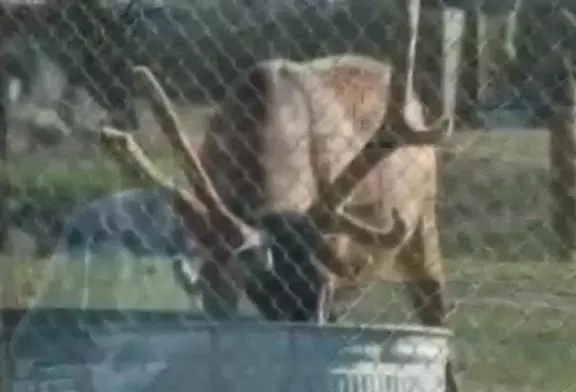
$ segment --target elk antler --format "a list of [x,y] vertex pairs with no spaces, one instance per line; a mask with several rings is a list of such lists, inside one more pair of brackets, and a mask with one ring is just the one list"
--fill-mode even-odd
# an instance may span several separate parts
[[407,2],[399,3],[401,8],[398,16],[401,20],[395,33],[396,41],[401,43],[393,53],[393,70],[391,78],[389,107],[383,125],[388,124],[391,135],[398,137],[400,141],[410,145],[418,145],[437,144],[446,136],[450,135],[450,119],[443,116],[429,125],[425,124],[422,117],[422,108],[417,106],[418,114],[409,111],[415,103],[419,103],[414,95],[415,90],[414,79],[415,72],[422,72],[416,68],[416,57],[419,34],[421,8],[418,0],[418,5],[413,2]]
[[194,185],[195,193],[210,212],[216,212],[244,234],[254,232],[248,226],[229,209],[219,196],[197,154],[190,145],[183,131],[179,119],[162,86],[149,68],[142,66],[138,66],[133,68],[133,73],[148,99],[153,113],[160,126],[162,132],[166,137],[174,150],[184,169],[186,176],[190,183]]
[[432,125],[420,124],[409,115],[406,110],[402,110],[400,117],[401,120],[396,125],[389,133],[408,145],[432,145],[440,143],[445,137],[449,136],[450,132],[450,120],[444,116],[432,123]]
[[175,196],[191,206],[193,210],[202,213],[206,213],[206,206],[189,193],[171,185],[161,173],[157,169],[153,162],[148,159],[133,137],[124,132],[116,130],[110,127],[103,127],[101,134],[101,145],[106,153],[108,153],[120,166],[130,179],[134,179],[147,185],[161,186],[171,190]]
[[[186,176],[190,183],[195,184],[198,180],[204,183],[199,187],[202,193],[210,188],[206,186],[207,176],[201,166],[199,158],[184,135],[179,119],[165,92],[157,79],[149,68],[144,66],[134,66],[133,73],[138,87],[143,91],[148,98],[154,116],[158,122],[161,130],[175,151],[177,158],[182,165]],[[209,194],[204,194],[201,198],[208,198]]]
[[381,125],[374,133],[359,152],[326,188],[321,192],[319,197],[312,203],[308,210],[309,216],[319,224],[329,230],[344,231],[351,235],[359,242],[372,244],[376,241],[386,247],[397,247],[406,234],[406,226],[399,213],[394,207],[392,211],[392,227],[385,229],[378,228],[365,223],[345,213],[339,208],[357,186],[384,157],[394,151],[398,146],[398,140],[390,137],[385,125]]
[[[344,232],[352,237],[358,242],[370,245],[376,242],[386,247],[393,248],[399,246],[406,234],[407,230],[406,224],[396,207],[391,208],[391,225],[387,228],[380,228],[366,223],[344,212],[341,207],[343,203],[357,186],[381,160],[398,148],[401,142],[396,136],[388,131],[388,123],[384,120],[382,124],[373,134],[360,151],[325,189],[321,191],[319,196],[309,207],[307,213],[314,222],[328,231]],[[445,135],[444,131],[440,132],[440,128],[436,131],[425,130],[421,131],[415,131],[407,125],[401,133],[405,138],[408,133],[408,143],[420,145],[434,144]],[[349,270],[349,266],[341,260],[326,246],[324,259],[329,270],[342,277],[354,277],[354,272]]]
[[340,173],[333,182],[320,192],[320,197],[312,203],[308,211],[310,217],[332,230],[345,231],[361,242],[374,243],[375,240],[384,246],[397,247],[406,234],[406,226],[397,209],[393,208],[391,214],[393,223],[391,228],[383,230],[365,223],[345,213],[339,208],[355,188],[384,157],[392,152],[403,143],[409,145],[433,145],[439,143],[449,132],[449,119],[441,118],[430,127],[423,123],[421,113],[410,113],[410,103],[416,103],[412,94],[414,89],[413,76],[415,67],[416,43],[419,13],[410,16],[410,27],[405,30],[402,39],[409,43],[408,50],[401,55],[397,55],[391,79],[391,96],[382,122],[362,149]]
[[182,206],[185,214],[191,221],[195,222],[195,233],[197,238],[201,241],[205,238],[210,238],[209,233],[209,221],[206,219],[208,212],[205,205],[192,194],[186,191],[174,186],[160,173],[152,162],[147,157],[135,141],[133,137],[124,132],[108,127],[104,127],[101,131],[101,145],[104,151],[114,159],[128,178],[135,179],[140,182],[144,182],[145,185],[159,186],[170,190],[174,198],[175,205]]
[[134,73],[144,84],[145,96],[149,99],[152,111],[163,133],[167,137],[177,156],[184,166],[185,171],[188,178],[195,181],[194,196],[190,193],[168,185],[153,163],[148,160],[133,138],[125,133],[108,128],[102,130],[102,146],[121,166],[131,177],[137,175],[154,184],[167,187],[173,190],[177,199],[192,217],[198,217],[201,213],[205,219],[209,216],[217,216],[229,224],[245,237],[255,232],[239,218],[231,212],[219,196],[195,152],[188,143],[181,129],[178,118],[163,89],[150,70],[145,67],[136,67]]

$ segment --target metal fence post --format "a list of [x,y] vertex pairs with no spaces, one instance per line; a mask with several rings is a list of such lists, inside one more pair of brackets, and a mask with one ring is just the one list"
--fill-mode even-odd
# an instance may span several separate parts
[[466,128],[470,128],[475,127],[477,121],[475,107],[479,97],[480,82],[479,67],[479,46],[480,42],[478,21],[479,19],[479,10],[467,10],[465,13],[465,29],[462,40],[462,59],[460,69],[459,89],[463,92],[463,99],[458,100],[456,110],[459,127]]
[[[533,31],[530,40],[539,44],[533,46],[532,58],[547,59],[538,69],[532,69],[538,82],[538,88],[545,98],[540,106],[539,112],[542,122],[549,131],[549,144],[550,196],[551,204],[550,208],[551,226],[559,245],[558,258],[564,261],[576,262],[576,91],[573,69],[573,50],[576,40],[572,31],[574,13],[566,9],[559,8],[552,4],[545,5],[540,4],[534,9],[534,15],[539,15],[539,23]],[[563,37],[561,44],[557,41],[558,33]],[[556,34],[551,33],[552,28]]]
[[576,262],[576,114],[575,110],[576,100],[576,85],[572,68],[572,57],[566,49],[557,55],[562,56],[562,66],[558,71],[561,76],[557,79],[562,81],[552,97],[550,117],[547,121],[549,132],[550,187],[552,204],[551,214],[552,218],[552,225],[561,244],[560,259],[571,262]]
[[6,100],[7,82],[3,64],[0,63],[0,251],[4,251],[6,249],[8,238],[8,231],[9,227],[7,206],[8,202],[8,186],[7,182],[8,178],[7,164],[8,159],[7,155],[8,145],[8,129],[6,107]]

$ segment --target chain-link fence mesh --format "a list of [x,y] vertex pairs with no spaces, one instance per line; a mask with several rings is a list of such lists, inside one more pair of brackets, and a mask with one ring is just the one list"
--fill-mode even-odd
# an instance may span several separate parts
[[[454,390],[453,375],[463,391],[576,391],[571,374],[576,352],[576,315],[573,284],[576,243],[576,152],[572,63],[576,8],[564,0],[448,1],[235,0],[214,2],[129,0],[53,1],[0,0],[0,130],[2,134],[2,249],[0,271],[3,310],[0,392],[26,390],[123,391],[194,390],[213,391],[282,390],[427,391]],[[446,338],[439,326],[451,329],[448,373]],[[161,175],[144,162],[139,147]],[[401,326],[423,323],[429,330]]]

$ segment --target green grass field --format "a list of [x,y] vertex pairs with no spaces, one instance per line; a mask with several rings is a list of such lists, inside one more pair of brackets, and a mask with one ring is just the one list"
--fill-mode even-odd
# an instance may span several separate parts
[[[573,283],[576,276],[576,266],[557,260],[558,246],[548,223],[547,158],[547,141],[545,132],[525,131],[463,133],[455,136],[441,152],[441,193],[438,201],[442,242],[451,291],[458,307],[449,324],[454,330],[458,373],[465,391],[576,391],[571,372],[576,361],[576,288]],[[91,280],[93,308],[185,309],[190,306],[189,300],[174,287],[168,266],[161,261],[118,262],[115,255],[95,263]],[[30,159],[14,159],[13,174],[19,180],[18,191],[41,203],[50,203],[66,195],[85,200],[127,186],[112,166],[101,159],[78,165],[56,159],[49,154],[30,165]],[[35,260],[26,255],[26,248],[13,248],[11,256],[6,255],[1,264],[5,290],[4,307],[23,306],[40,291],[48,279],[45,260]],[[349,319],[359,323],[414,321],[399,286],[384,283],[372,286],[350,310]],[[76,260],[61,264],[40,304],[46,306],[79,306],[79,268]],[[163,160],[162,165],[169,170],[171,162]]]

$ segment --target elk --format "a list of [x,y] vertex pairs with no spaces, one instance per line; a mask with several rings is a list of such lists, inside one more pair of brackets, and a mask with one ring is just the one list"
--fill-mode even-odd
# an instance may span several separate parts
[[[248,162],[242,160],[258,158],[256,149],[249,155],[245,144],[260,134],[253,132],[245,124],[237,124],[234,140],[221,140],[223,128],[216,128],[220,118],[215,118],[199,155],[187,142],[178,119],[164,91],[150,71],[144,67],[136,67],[134,72],[149,96],[152,109],[165,135],[181,161],[187,177],[194,186],[191,191],[171,185],[146,156],[131,135],[106,126],[102,130],[101,146],[114,158],[129,177],[172,190],[174,197],[174,204],[188,229],[209,258],[203,268],[214,266],[223,273],[232,266],[230,262],[235,249],[252,244],[259,247],[266,243],[266,233],[259,224],[268,218],[291,210],[306,217],[323,234],[345,234],[362,244],[378,244],[387,249],[395,249],[406,241],[407,231],[406,217],[394,206],[381,214],[383,222],[378,226],[368,224],[340,208],[341,204],[379,161],[383,156],[397,153],[396,149],[383,147],[397,144],[388,137],[388,122],[371,135],[367,131],[362,146],[342,160],[332,173],[324,173],[328,181],[319,185],[323,188],[311,194],[300,192],[300,200],[289,200],[283,206],[280,193],[266,195],[266,203],[259,211],[246,214],[245,209],[256,204],[243,192],[241,200],[230,199],[230,190],[255,191],[246,187],[245,180],[238,178],[227,185],[220,182],[226,177],[228,181],[239,172],[233,169],[254,170],[259,166],[256,161]],[[421,124],[407,123],[405,115],[399,115],[398,126],[394,129],[409,145],[424,146],[436,143],[445,133],[442,128],[430,129]],[[241,93],[253,90],[257,96],[243,103],[266,103],[260,100],[262,91],[253,89],[258,86],[257,78],[267,78],[269,67],[282,66],[285,72],[300,68],[295,62],[272,62],[248,72],[249,86],[242,80],[234,91]],[[353,279],[355,275],[350,264],[343,261],[327,243],[319,251],[319,261],[330,271],[337,276]],[[297,170],[303,167],[290,168],[291,161],[285,161],[283,167],[277,162],[269,162],[273,167],[263,169]],[[303,128],[290,128],[300,134],[283,135],[296,139],[310,130],[306,122]],[[213,150],[220,142],[237,144],[234,150]],[[381,111],[381,118],[393,118],[384,107]],[[249,115],[257,114],[259,108],[252,107],[245,111]],[[273,184],[267,184],[261,188],[274,193]],[[229,276],[234,284],[241,284],[236,276]],[[274,129],[278,136],[286,132],[282,129]],[[212,295],[205,295],[210,306]],[[215,164],[225,170],[220,172]],[[381,64],[373,59],[373,64]],[[212,311],[209,305],[207,311]]]
[[[423,109],[403,75],[389,63],[358,55],[329,57],[301,63],[284,60],[266,60],[241,75],[210,121],[210,126],[198,153],[189,145],[175,112],[158,82],[146,67],[136,67],[134,71],[150,101],[152,110],[192,186],[190,190],[170,185],[129,134],[109,127],[103,127],[101,144],[129,177],[172,189],[176,209],[208,259],[202,264],[203,306],[210,317],[220,319],[231,318],[240,294],[245,288],[265,316],[270,307],[286,306],[294,309],[294,301],[285,304],[263,300],[270,292],[252,289],[271,276],[267,272],[247,275],[232,254],[238,248],[272,246],[273,251],[282,252],[282,242],[298,240],[298,235],[300,224],[284,226],[282,235],[275,231],[275,223],[292,214],[319,239],[312,241],[311,256],[324,273],[316,279],[317,289],[308,290],[305,306],[313,310],[319,320],[332,318],[328,306],[335,290],[346,283],[359,284],[362,280],[381,278],[387,263],[392,262],[402,273],[418,315],[424,324],[438,326],[445,323],[444,277],[441,264],[435,213],[436,183],[435,145],[447,134],[443,119],[431,126],[425,124]],[[308,318],[296,309],[288,318]],[[453,384],[452,373],[448,365],[449,384]],[[276,270],[276,261],[273,256],[272,271]]]
[[[355,229],[362,223],[369,222],[371,227],[390,227],[390,215],[396,210],[406,226],[404,233],[387,242],[374,235],[363,236],[349,230],[323,232],[330,235],[332,257],[359,273],[350,280],[337,273],[330,275],[330,287],[356,285],[375,278],[385,278],[390,269],[397,269],[406,282],[421,321],[428,325],[443,325],[446,311],[442,291],[443,279],[435,218],[436,172],[435,144],[444,130],[425,125],[423,107],[410,90],[405,110],[397,106],[402,98],[394,97],[392,86],[394,69],[389,63],[358,55],[343,55],[323,58],[301,63],[279,60],[263,62],[241,77],[227,99],[213,117],[200,152],[200,158],[218,193],[246,222],[258,223],[258,211],[296,211],[312,217],[323,209],[334,212],[343,201],[347,218],[354,219]],[[376,136],[374,130],[381,128],[393,132],[405,145],[380,150],[374,159],[367,163],[362,147],[370,144],[370,139]],[[214,291],[229,295],[225,281],[212,263],[204,264],[203,275]],[[224,314],[217,300],[208,297],[204,307],[214,315]],[[344,166],[353,167],[356,161],[364,170],[361,174],[354,168],[346,185],[337,182],[348,175]],[[270,283],[272,276],[255,277]]]
[[[285,60],[266,60],[240,76],[211,119],[199,158],[218,195],[245,222],[262,227],[269,234],[274,263],[273,271],[261,271],[244,281],[247,296],[267,319],[295,321],[316,320],[322,322],[338,319],[339,295],[349,288],[382,279],[395,279],[404,283],[420,321],[427,326],[444,326],[448,312],[445,295],[445,284],[436,219],[437,176],[436,145],[449,133],[450,123],[441,118],[428,125],[423,104],[413,89],[414,47],[408,51],[407,62],[379,60],[359,55],[336,55],[298,63]],[[233,310],[238,303],[237,290],[231,289],[223,263],[204,263],[201,279],[206,282],[204,309],[214,317],[225,317],[226,307]],[[447,389],[458,389],[449,363],[447,369]],[[317,266],[316,260],[330,272],[322,273]],[[330,222],[329,216],[335,214],[337,222]]]

